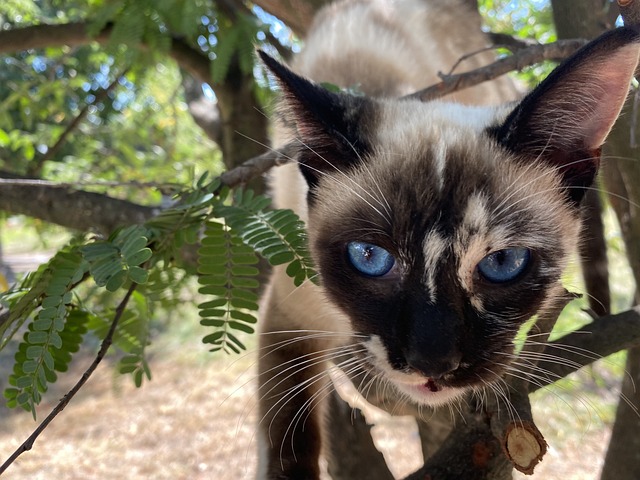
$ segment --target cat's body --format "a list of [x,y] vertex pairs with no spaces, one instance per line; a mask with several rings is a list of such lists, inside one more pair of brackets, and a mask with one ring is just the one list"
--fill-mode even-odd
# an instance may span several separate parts
[[[443,405],[498,379],[509,362],[515,332],[530,316],[546,312],[564,291],[559,278],[578,239],[581,196],[597,172],[599,149],[622,105],[638,55],[637,36],[628,32],[591,49],[592,60],[580,57],[517,106],[473,107],[455,103],[392,99],[431,84],[463,54],[483,47],[483,39],[474,15],[456,15],[466,4],[448,1],[372,1],[346,2],[322,11],[309,35],[305,51],[292,62],[296,72],[319,82],[359,88],[368,98],[330,94],[265,57],[285,92],[285,123],[301,143],[298,163],[280,168],[274,175],[274,196],[277,207],[294,209],[308,224],[310,249],[320,275],[320,285],[308,283],[297,289],[283,271],[277,268],[267,294],[260,364],[261,476],[272,478],[318,478],[323,435],[324,400],[330,387],[327,373],[333,362],[358,381],[360,389],[374,402],[399,414],[399,406]],[[458,94],[456,101],[492,105],[515,97],[515,89],[508,80]],[[626,63],[616,72],[610,60]],[[592,99],[596,94],[604,98],[604,107]],[[588,76],[585,91],[574,92]]]

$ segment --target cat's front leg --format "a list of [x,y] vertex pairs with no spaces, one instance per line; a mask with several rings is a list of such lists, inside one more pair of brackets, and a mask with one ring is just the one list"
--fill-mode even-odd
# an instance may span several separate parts
[[330,381],[327,372],[327,364],[317,352],[324,348],[302,331],[298,333],[284,327],[286,313],[279,311],[278,307],[270,306],[263,320],[265,325],[261,338],[259,368],[259,430],[260,440],[259,479],[298,479],[312,480],[320,478],[319,461],[321,446],[323,405],[321,404]]

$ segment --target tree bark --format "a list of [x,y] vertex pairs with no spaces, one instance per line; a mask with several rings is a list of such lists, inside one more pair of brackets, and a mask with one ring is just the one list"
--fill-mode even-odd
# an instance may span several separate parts
[[144,206],[96,193],[77,190],[73,188],[54,185],[47,182],[27,181],[32,183],[20,184],[13,180],[4,180],[0,178],[0,209],[15,214],[22,214],[60,225],[71,229],[88,232],[94,232],[107,235],[120,226],[144,222],[159,212],[159,208]]
[[[610,295],[606,246],[604,227],[602,220],[602,205],[597,191],[589,191],[583,203],[583,227],[581,236],[583,240],[580,246],[580,254],[582,269],[591,310],[598,315],[604,315],[610,312]],[[556,28],[558,40],[576,38],[592,39],[613,27],[610,16],[610,0],[552,0],[553,17]]]
[[[615,211],[619,221],[628,259],[634,275],[636,286],[640,284],[640,198],[640,148],[629,145],[632,125],[636,128],[636,133],[640,133],[635,124],[637,113],[628,105],[610,137],[611,141],[606,150],[608,166],[605,170],[605,183],[610,194],[610,201]],[[640,394],[638,390],[640,371],[640,346],[629,350],[622,383],[621,399],[627,398],[636,408],[635,412],[623,399],[619,404],[608,450],[606,455],[601,478],[605,480],[636,480],[640,471],[640,418],[637,410],[640,405]],[[640,301],[640,296],[636,289],[636,302]]]
[[583,224],[579,249],[583,276],[588,297],[588,302],[593,315],[598,316],[603,316],[611,313],[611,294],[609,282],[607,248],[604,227],[602,202],[599,191],[594,189],[587,192],[583,201]]
[[[640,158],[640,149],[631,147],[630,136],[631,127],[635,127],[634,114],[628,104],[609,137],[604,150],[606,162],[603,175],[607,189],[611,192],[610,201],[618,217],[627,250],[627,256],[632,267],[637,285],[640,279],[640,220],[637,207],[640,195],[640,168],[634,160]],[[640,417],[622,399],[619,404],[609,446],[602,473],[602,479],[632,480],[636,478],[640,469],[640,437],[637,433],[640,429]],[[612,12],[608,9],[612,4],[606,0],[584,0],[577,2],[570,0],[551,0],[559,39],[578,36],[593,38],[611,27]],[[640,404],[640,393],[632,387],[632,379],[626,374],[623,380],[622,393],[634,405]],[[626,370],[632,376],[640,367],[640,347],[636,347],[628,351]],[[588,231],[588,235],[595,236],[598,232]],[[599,281],[601,285],[605,282],[604,278]]]
[[[227,169],[232,169],[245,161],[261,154],[270,143],[267,129],[269,120],[256,101],[253,91],[253,77],[242,72],[237,62],[232,60],[227,77],[224,82],[215,88],[215,92],[218,99],[221,120],[221,147],[223,155],[223,160]],[[263,177],[257,177],[248,181],[247,185],[258,193],[263,193],[265,189]]]
[[[0,31],[0,53],[11,53],[40,48],[60,46],[76,46],[85,45],[93,41],[104,43],[108,41],[111,30],[110,25],[94,36],[89,35],[87,24],[82,22],[72,22],[64,24],[49,25],[43,24]],[[179,65],[201,81],[211,84],[210,60],[205,54],[193,48],[183,40],[177,37],[172,39],[172,43],[168,53]]]
[[640,397],[637,393],[637,389],[640,384],[640,348],[636,347],[628,351],[625,373],[621,391],[621,398],[627,398],[629,403],[625,401],[620,401],[616,414],[616,420],[613,427],[611,440],[606,455],[601,480],[631,480],[638,479],[640,472],[640,464],[639,431],[638,413],[640,409]]

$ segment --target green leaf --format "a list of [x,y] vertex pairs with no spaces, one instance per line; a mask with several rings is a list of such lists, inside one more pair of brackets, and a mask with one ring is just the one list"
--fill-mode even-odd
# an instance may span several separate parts
[[145,284],[148,280],[149,275],[148,271],[142,268],[133,266],[129,268],[128,274],[132,281],[138,284]]
[[246,324],[239,322],[231,321],[230,320],[229,325],[232,329],[241,331],[250,334],[254,333],[254,328]]
[[43,344],[47,343],[48,339],[48,332],[36,331],[32,331],[27,334],[27,341],[31,344]]
[[125,255],[125,259],[128,265],[132,266],[136,266],[141,264],[145,262],[151,258],[152,254],[152,250],[148,248],[144,248],[129,256]]
[[114,292],[120,288],[127,279],[127,271],[121,270],[111,277],[107,282],[105,286],[106,289],[111,292]]

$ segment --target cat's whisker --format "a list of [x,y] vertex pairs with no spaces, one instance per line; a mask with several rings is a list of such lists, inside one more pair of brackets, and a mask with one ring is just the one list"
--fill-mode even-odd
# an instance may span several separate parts
[[[518,202],[515,202],[511,204],[505,204],[508,200],[540,180],[538,179],[548,176],[556,176],[561,174],[562,169],[583,162],[593,161],[595,157],[588,157],[577,160],[558,166],[553,167],[544,163],[540,158],[543,154],[541,153],[538,159],[525,167],[525,170],[521,176],[529,169],[534,169],[543,165],[544,171],[525,183],[519,186],[516,190],[512,192],[497,205],[493,210],[492,214],[495,216],[500,216],[504,214],[505,210],[509,209]],[[517,200],[523,200],[532,197],[530,196],[521,197]],[[542,191],[537,191],[533,196],[538,195]],[[561,190],[567,187],[561,186],[557,187]],[[578,188],[585,188],[583,187],[575,187]],[[515,180],[512,185],[516,183]]]
[[[321,155],[299,138],[298,140],[303,146],[322,160],[334,170],[339,175],[349,181],[367,195],[374,201],[379,204],[382,209],[385,210],[385,205],[368,191],[356,182],[349,176],[335,165]],[[338,183],[351,191],[355,195],[364,202],[390,224],[391,224],[391,219],[364,197],[353,188],[348,186],[347,184],[336,179]],[[305,163],[305,168],[309,168],[315,171],[320,171],[306,164]],[[324,172],[319,172],[325,175],[328,175]]]
[[[294,376],[302,371],[307,370],[315,366],[323,364],[329,361],[333,361],[345,356],[349,357],[354,354],[366,352],[365,349],[352,351],[344,348],[341,353],[336,352],[332,352],[322,355],[317,355],[313,354],[313,357],[288,367],[270,378],[267,382],[262,385],[263,389],[271,382],[279,378],[278,382],[273,385],[265,392],[261,392],[263,398],[270,393],[275,390],[282,384]],[[287,374],[285,377],[279,379],[280,376]]]
[[[294,415],[286,430],[283,438],[287,438],[287,437],[291,431],[291,448],[295,457],[294,441],[295,432],[298,428],[299,421],[303,421],[303,429],[307,419],[311,414],[317,405],[328,395],[332,393],[335,388],[332,382],[329,381],[306,400],[300,407]],[[353,368],[358,368],[359,360],[358,358],[352,358],[344,362],[341,367],[349,366],[353,364],[357,365]],[[281,456],[285,444],[281,444]],[[325,373],[329,374],[329,369]]]

